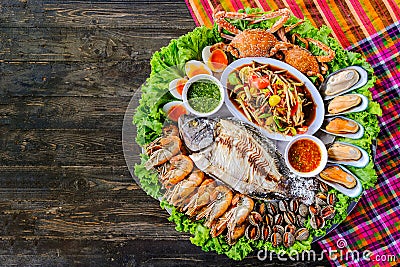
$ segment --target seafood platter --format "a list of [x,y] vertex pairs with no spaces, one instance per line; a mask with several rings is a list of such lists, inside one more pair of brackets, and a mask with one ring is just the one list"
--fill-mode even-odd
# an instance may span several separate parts
[[142,88],[141,99],[133,117],[137,132],[136,139],[142,150],[141,163],[137,163],[132,172],[137,181],[148,194],[158,199],[180,231],[190,232],[193,236],[190,241],[206,250],[224,254],[239,261],[253,251],[261,249],[287,253],[300,252],[311,249],[311,244],[345,219],[363,192],[374,185],[376,177],[373,163],[372,142],[379,131],[377,117],[381,108],[372,100],[370,90],[375,80],[371,66],[358,54],[344,50],[326,28],[316,29],[309,22],[295,18],[287,8],[267,13],[252,9],[235,13],[218,10],[214,13],[215,28],[199,27],[154,54],[151,61],[152,71],[147,82]]

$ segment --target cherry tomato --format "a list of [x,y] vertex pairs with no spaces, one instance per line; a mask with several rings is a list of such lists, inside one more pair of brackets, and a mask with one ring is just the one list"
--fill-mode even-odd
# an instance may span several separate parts
[[266,77],[258,77],[257,75],[253,75],[249,77],[249,82],[251,85],[252,86],[258,89],[263,89],[267,88],[270,84],[269,79]]

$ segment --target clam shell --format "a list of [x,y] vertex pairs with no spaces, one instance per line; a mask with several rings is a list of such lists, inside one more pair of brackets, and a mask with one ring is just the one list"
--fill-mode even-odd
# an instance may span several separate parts
[[308,239],[309,238],[309,234],[310,234],[308,229],[306,228],[301,228],[296,231],[295,236],[296,240],[303,241]]
[[[364,128],[362,125],[355,121],[345,117],[341,116],[335,116],[337,117],[328,118],[324,121],[323,128],[322,126],[321,130],[329,134],[337,136],[345,137],[353,139],[358,139],[364,136]],[[346,120],[352,121],[358,124],[359,128],[359,130],[355,133],[333,133],[326,130],[325,128],[328,123],[335,118],[342,118]]]
[[359,150],[361,154],[361,156],[359,159],[353,160],[339,160],[333,159],[330,157],[329,156],[329,151],[330,147],[328,150],[328,162],[339,164],[352,166],[362,168],[366,166],[369,162],[369,157],[367,152],[363,149],[359,147],[348,143],[340,142],[336,141],[331,147],[336,144],[348,146],[353,147]]
[[356,185],[354,188],[350,189],[347,188],[339,184],[332,182],[327,181],[323,179],[318,175],[317,178],[327,184],[334,188],[340,192],[350,197],[354,198],[359,196],[362,192],[362,187],[361,183],[357,177],[344,167],[337,164],[327,164],[327,168],[329,166],[339,166],[344,171],[350,174],[355,177],[356,181]]
[[261,231],[259,226],[257,225],[250,225],[252,224],[248,225],[245,231],[245,237],[251,240],[257,240],[259,239],[261,235]]
[[295,241],[294,235],[292,233],[288,232],[286,232],[285,234],[284,232],[283,239],[283,245],[287,248],[291,247],[291,245],[292,247]]
[[[335,114],[329,113],[329,112],[324,115],[327,116],[334,116],[346,114],[350,113],[359,112],[363,111],[367,109],[369,104],[369,101],[367,97],[361,94],[350,94],[345,96],[352,96],[355,95],[360,97],[361,99],[361,103],[353,107],[342,112],[334,113]],[[329,102],[327,110],[329,109],[329,104],[336,99],[333,99],[333,100]],[[340,98],[344,97],[344,96],[340,96]]]
[[271,236],[271,242],[274,247],[276,247],[280,245],[281,243],[282,245],[282,235],[279,233],[273,233]]
[[315,229],[320,229],[324,227],[325,225],[325,220],[322,216],[318,215],[314,215],[312,216],[311,217],[310,222],[310,226]]
[[[364,86],[368,81],[368,74],[366,70],[361,67],[357,66],[350,66],[343,69],[337,71],[329,75],[321,85],[320,87],[320,91],[323,95],[324,100],[328,100],[333,98],[336,96],[341,95]],[[326,94],[327,85],[333,81],[331,79],[338,75],[342,75],[340,73],[350,70],[354,70],[359,74],[359,78],[357,82],[349,87],[344,86],[345,90],[339,90],[337,93],[333,94],[329,94],[331,93]]]

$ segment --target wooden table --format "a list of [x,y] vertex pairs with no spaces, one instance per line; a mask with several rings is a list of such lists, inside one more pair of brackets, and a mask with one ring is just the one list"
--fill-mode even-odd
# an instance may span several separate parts
[[[178,233],[167,219],[169,215],[160,208],[158,202],[145,194],[134,182],[125,163],[121,142],[122,122],[128,103],[150,72],[149,60],[152,54],[171,40],[191,30],[195,27],[184,1],[111,1],[3,0],[0,4],[0,229],[0,266],[182,266],[234,266],[238,264],[224,256],[205,252],[190,243],[188,234]],[[286,261],[260,262],[255,254],[240,263],[245,266],[300,265],[327,265],[328,261],[316,262]],[[321,253],[317,245],[313,245],[314,249]]]

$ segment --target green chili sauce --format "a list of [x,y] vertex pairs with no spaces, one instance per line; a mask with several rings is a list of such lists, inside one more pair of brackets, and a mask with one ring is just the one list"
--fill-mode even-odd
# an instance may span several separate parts
[[189,105],[196,111],[202,113],[207,113],[212,111],[219,105],[221,98],[219,87],[214,83],[207,80],[199,80],[190,85],[187,93],[187,97]]

